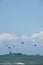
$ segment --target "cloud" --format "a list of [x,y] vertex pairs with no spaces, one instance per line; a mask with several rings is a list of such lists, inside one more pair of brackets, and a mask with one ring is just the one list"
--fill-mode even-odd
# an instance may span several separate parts
[[14,34],[8,33],[4,33],[0,34],[0,41],[11,40],[17,40],[24,41],[28,41],[29,40],[29,36],[24,35],[20,36],[20,37]]
[[0,34],[0,41],[11,40],[16,40],[18,37],[14,34],[6,33],[2,33],[4,34]]
[[12,40],[16,41],[14,40],[19,41],[23,41],[27,42],[28,41],[29,42],[30,40],[30,42],[38,44],[43,45],[43,29],[41,32],[35,33],[34,33],[30,36],[24,35],[20,36],[20,37],[14,34],[8,33],[6,33],[0,34],[0,41],[11,40],[12,42]]
[[25,35],[22,35],[20,39],[23,41],[28,41],[29,40],[29,36]]
[[42,45],[43,45],[43,30],[40,32],[32,34],[31,38],[30,36],[32,42],[35,43]]
[[33,38],[43,39],[43,31],[42,31],[38,33],[35,33],[30,37]]

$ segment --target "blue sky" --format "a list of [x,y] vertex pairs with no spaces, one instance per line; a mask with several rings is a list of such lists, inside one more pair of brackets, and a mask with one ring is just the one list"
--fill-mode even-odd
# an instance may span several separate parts
[[[38,53],[43,54],[42,50],[43,48],[43,1],[41,0],[4,0],[0,1],[0,54],[8,53],[9,51],[9,49],[5,47],[6,43],[8,46],[9,45],[8,42],[9,44],[8,40],[12,41],[13,39],[14,43],[16,39],[16,44],[11,42],[12,46],[13,44],[16,45],[15,52],[17,51],[18,52],[22,51],[20,52],[24,53],[22,52],[29,54],[29,52],[27,51],[30,51],[31,49],[31,54],[33,54]],[[23,50],[20,43],[19,45],[20,42],[21,44],[22,39],[25,43],[23,47]],[[35,43],[38,44],[37,48],[34,48],[33,44]],[[24,51],[23,51],[26,47],[26,52]],[[10,49],[13,50],[14,52],[14,49]],[[5,44],[5,40],[6,42]],[[28,50],[27,49],[28,47]]]

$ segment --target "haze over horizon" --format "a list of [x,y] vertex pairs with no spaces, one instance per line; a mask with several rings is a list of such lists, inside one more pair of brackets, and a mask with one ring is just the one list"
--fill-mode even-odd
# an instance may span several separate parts
[[[39,54],[43,55],[43,1],[41,0],[0,0],[0,54],[5,54],[10,52],[8,51],[16,52],[20,52],[26,54]],[[34,44],[37,44],[37,46],[34,46]],[[24,43],[25,44],[22,44],[22,40]],[[10,45],[11,49],[8,48]],[[14,49],[13,47],[14,44]]]

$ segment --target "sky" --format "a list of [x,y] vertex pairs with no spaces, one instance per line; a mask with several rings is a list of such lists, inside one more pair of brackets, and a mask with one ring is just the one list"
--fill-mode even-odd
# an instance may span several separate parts
[[[43,46],[43,0],[0,0],[0,54],[6,54],[10,52],[8,51],[11,51],[15,53],[16,52],[17,53],[32,54],[38,54],[43,55],[43,50],[42,52]],[[8,49],[8,46],[11,46],[11,49]],[[34,44],[37,44],[36,48],[35,46],[34,48]],[[25,44],[21,44],[22,40],[24,43]],[[13,47],[14,44],[14,49]]]

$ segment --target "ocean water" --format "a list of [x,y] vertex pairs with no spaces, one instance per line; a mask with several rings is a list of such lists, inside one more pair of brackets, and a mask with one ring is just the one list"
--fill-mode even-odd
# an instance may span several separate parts
[[43,65],[43,56],[39,56],[29,55],[30,56],[26,55],[13,55],[10,54],[6,55],[0,55],[0,65]]

